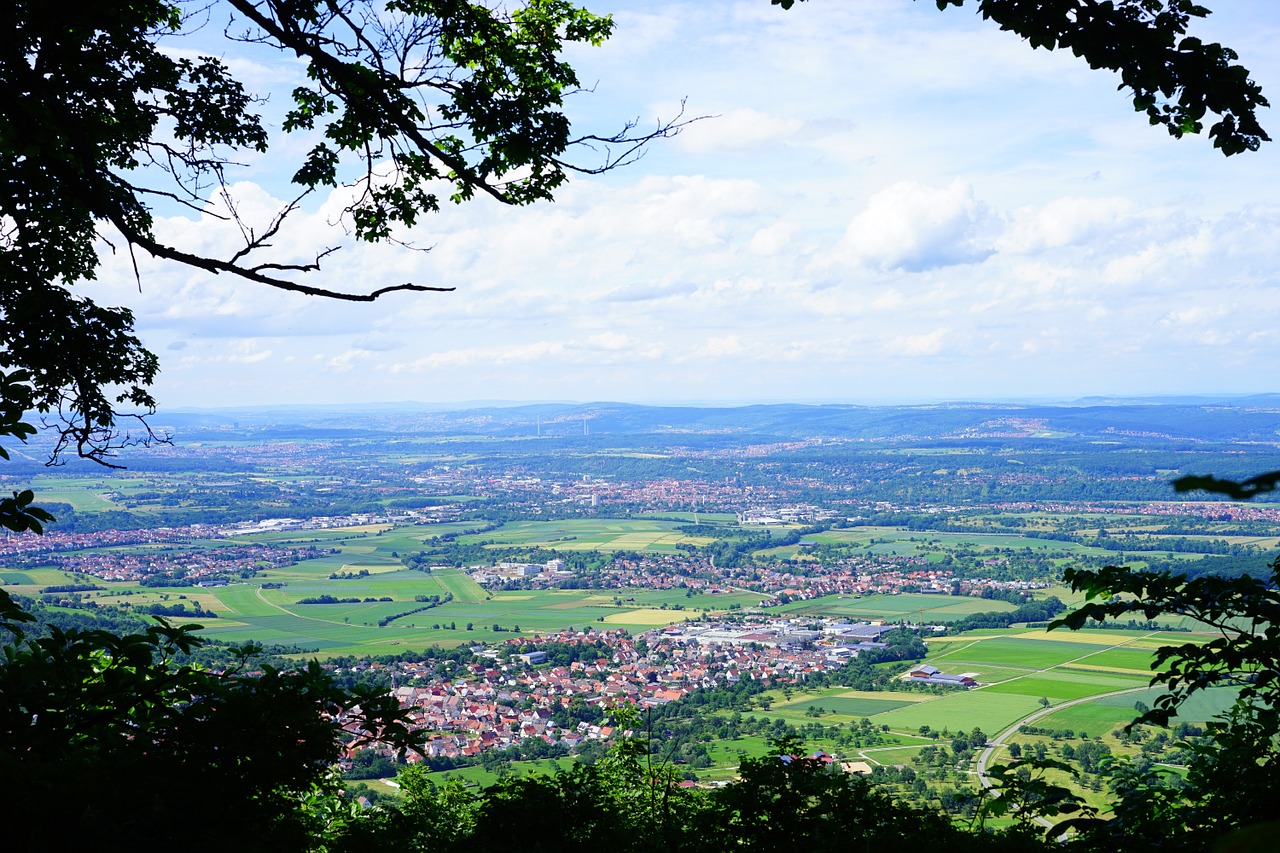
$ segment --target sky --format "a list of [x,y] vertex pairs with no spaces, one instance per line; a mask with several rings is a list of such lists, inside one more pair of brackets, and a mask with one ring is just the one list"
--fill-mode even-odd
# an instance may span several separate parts
[[[964,8],[940,13],[930,0],[811,0],[785,12],[763,0],[733,2],[588,2],[616,19],[616,34],[603,46],[568,51],[588,91],[569,100],[575,130],[609,133],[631,118],[644,124],[676,115],[707,116],[622,170],[572,180],[552,202],[514,210],[483,198],[430,215],[401,237],[418,247],[356,245],[331,224],[343,192],[310,199],[277,240],[278,250],[304,258],[320,246],[341,245],[308,284],[360,292],[403,282],[458,288],[450,294],[393,293],[371,304],[341,303],[281,292],[143,257],[136,280],[126,253],[105,250],[100,279],[81,286],[86,296],[134,310],[139,336],[162,360],[155,391],[162,410],[267,404],[566,400],[653,403],[833,402],[868,403],[1274,392],[1280,360],[1280,142],[1226,159],[1203,136],[1174,140],[1133,110],[1117,78],[1064,53],[1035,50]],[[1280,5],[1271,0],[1209,0],[1215,15],[1194,25],[1194,34],[1232,46],[1272,100],[1280,101]],[[271,152],[230,173],[242,213],[267,217],[283,197],[305,141],[277,136]],[[268,95],[269,119],[303,71],[287,57],[225,42],[202,34],[252,90]],[[156,233],[185,250],[228,254],[235,236],[213,219],[161,216]],[[1280,119],[1267,109],[1262,123],[1280,140]]]

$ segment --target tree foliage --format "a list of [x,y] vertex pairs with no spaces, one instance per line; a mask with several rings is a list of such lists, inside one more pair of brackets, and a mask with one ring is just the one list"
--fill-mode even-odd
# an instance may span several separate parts
[[237,843],[251,850],[308,849],[316,826],[302,806],[303,796],[320,785],[338,756],[341,733],[334,716],[345,711],[354,737],[384,740],[402,749],[414,744],[395,700],[374,691],[340,691],[317,665],[289,671],[266,667],[249,672],[245,650],[237,667],[218,673],[174,662],[200,645],[191,626],[175,627],[161,621],[140,633],[118,635],[107,631],[50,628],[43,637],[27,637],[25,627],[33,618],[1,590],[0,594],[0,686],[0,772],[11,784],[7,802],[23,819],[6,828],[5,848],[14,851],[61,849],[223,849],[226,839],[224,820],[233,818]]
[[[1131,92],[1135,109],[1146,114],[1151,124],[1162,126],[1174,137],[1203,132],[1207,115],[1218,116],[1207,132],[1215,147],[1227,156],[1257,149],[1270,138],[1257,120],[1257,110],[1269,105],[1259,85],[1250,79],[1248,70],[1234,62],[1240,57],[1231,49],[1187,34],[1191,19],[1208,17],[1210,9],[1188,0],[976,0],[979,15],[1016,34],[1036,48],[1069,50],[1093,67],[1120,73],[1120,88]],[[934,0],[939,10],[965,6],[965,0]],[[790,9],[797,0],[771,0],[773,4]]]
[[[629,122],[614,134],[574,133],[564,112],[565,98],[581,89],[576,74],[561,55],[567,44],[598,44],[609,36],[613,23],[563,0],[533,0],[510,8],[465,0],[235,0],[189,8],[173,0],[60,5],[18,0],[0,9],[0,205],[0,368],[25,372],[25,402],[56,417],[63,438],[55,453],[68,449],[104,463],[119,442],[155,440],[144,426],[132,437],[121,436],[117,408],[150,411],[157,360],[136,337],[128,308],[102,306],[74,292],[74,284],[95,278],[104,244],[277,288],[345,300],[369,301],[392,291],[452,290],[451,285],[408,282],[348,293],[306,282],[337,245],[300,259],[275,249],[304,196],[316,190],[346,187],[341,222],[357,240],[384,241],[441,207],[441,195],[457,203],[482,195],[516,206],[550,198],[572,171],[597,173],[633,160],[645,142],[677,131],[672,122],[641,133]],[[238,158],[260,157],[276,142],[260,114],[264,97],[251,92],[220,57],[170,49],[169,40],[202,28],[258,49],[294,56],[306,65],[306,83],[293,89],[281,130],[307,150],[298,162],[284,163],[298,194],[265,222],[241,216],[228,177]],[[157,204],[180,205],[236,226],[240,246],[222,257],[198,254],[157,234],[154,218]],[[572,160],[574,150],[587,151],[587,161]]]
[[1168,725],[1188,697],[1211,688],[1228,688],[1236,695],[1226,715],[1208,724],[1208,743],[1187,745],[1196,758],[1190,764],[1185,786],[1170,787],[1169,781],[1149,771],[1123,767],[1116,768],[1117,817],[1096,830],[1106,845],[1129,848],[1147,846],[1157,837],[1190,849],[1209,846],[1228,832],[1280,818],[1280,570],[1280,558],[1276,559],[1267,578],[1203,576],[1190,579],[1183,575],[1111,566],[1095,571],[1067,569],[1063,580],[1087,594],[1087,603],[1054,624],[1077,629],[1090,620],[1114,619],[1141,612],[1147,619],[1170,615],[1191,618],[1218,634],[1214,639],[1162,646],[1154,654],[1152,684],[1168,688],[1133,724]]

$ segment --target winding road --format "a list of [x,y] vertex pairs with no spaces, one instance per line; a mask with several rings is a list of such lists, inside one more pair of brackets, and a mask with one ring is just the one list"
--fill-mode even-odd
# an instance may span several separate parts
[[[988,766],[997,750],[1004,747],[1008,738],[1014,734],[1022,727],[1065,708],[1110,697],[1149,690],[1149,686],[1143,686],[1104,693],[1047,706],[1015,722],[1003,730],[995,737],[989,740],[986,746],[979,754],[976,761],[976,773],[983,788],[991,789],[993,785],[987,772]],[[1047,828],[1051,828],[1055,823],[1037,815],[1034,820]]]

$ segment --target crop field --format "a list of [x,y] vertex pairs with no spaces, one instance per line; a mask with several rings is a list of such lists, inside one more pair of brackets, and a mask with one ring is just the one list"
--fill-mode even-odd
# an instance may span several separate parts
[[683,524],[691,524],[695,523],[724,525],[731,527],[738,527],[738,515],[730,513],[688,512],[667,511],[665,512],[652,512],[640,513],[638,517],[647,519],[673,521]]
[[1036,725],[1048,728],[1063,730],[1069,729],[1079,735],[1100,736],[1132,721],[1138,715],[1133,705],[1141,698],[1139,694],[1125,694],[1127,695],[1108,698],[1116,700],[1116,704],[1106,704],[1109,699],[1102,699],[1095,702],[1082,704],[1063,709],[1041,719]]
[[434,579],[444,591],[453,595],[454,601],[459,603],[484,601],[490,597],[488,593],[466,574],[456,570],[441,570],[432,573]]
[[1044,697],[1054,704],[1097,695],[1108,690],[1120,690],[1146,686],[1147,679],[1138,678],[1126,679],[1112,677],[1106,678],[1067,671],[1058,670],[1032,677],[1022,677],[984,687],[983,691],[1029,696],[1035,698]]
[[705,545],[715,540],[709,537],[689,536],[677,530],[681,522],[644,519],[572,519],[557,521],[523,521],[507,523],[497,530],[471,536],[459,536],[459,542],[480,541],[492,542],[492,547],[526,546],[565,551],[596,551],[641,550],[660,552],[675,552],[678,544]]
[[[479,642],[502,642],[518,630],[521,635],[558,632],[567,628],[616,627],[638,632],[706,613],[722,611],[734,603],[756,603],[758,596],[743,593],[687,598],[684,591],[627,589],[625,601],[613,591],[585,590],[526,590],[509,592],[483,589],[461,570],[442,569],[427,573],[390,566],[353,579],[330,580],[327,571],[357,566],[335,560],[331,567],[318,560],[265,573],[264,579],[284,583],[282,588],[261,589],[260,580],[210,589],[169,588],[162,593],[148,592],[132,600],[139,604],[152,603],[160,595],[180,592],[218,614],[219,618],[201,620],[204,636],[233,643],[255,639],[268,645],[291,645],[317,649],[321,655],[386,653],[436,644],[446,647]],[[414,613],[425,605],[416,596],[443,596],[452,592],[453,600]],[[302,604],[300,600],[322,596],[359,601],[328,604]],[[378,621],[404,614],[380,628]]]
[[[1099,656],[1106,653],[1107,648],[1091,643],[1022,639],[1016,636],[1007,636],[975,642],[968,646],[949,651],[943,657],[947,671],[961,671],[965,666],[980,667],[984,665],[992,665],[1037,670],[1046,669],[1088,657],[1091,662],[1095,662]],[[1123,642],[1125,638],[1120,638],[1117,642]]]
[[889,724],[892,729],[915,730],[924,725],[937,729],[948,728],[952,731],[968,731],[977,726],[989,733],[993,733],[1030,714],[1041,707],[1037,698],[1015,694],[995,693],[985,690],[959,691],[885,713],[874,718],[875,723]]
[[[950,674],[975,673],[981,687],[930,694],[916,694],[920,701],[874,715],[873,720],[907,732],[925,724],[934,729],[968,730],[976,725],[991,734],[1040,708],[1042,698],[1056,704],[1098,696],[1100,700],[1064,708],[1040,725],[1098,732],[1132,720],[1134,701],[1155,701],[1153,695],[1143,700],[1150,673],[1151,650],[1159,642],[1151,636],[1116,632],[1092,635],[1087,643],[1047,639],[1043,632],[1026,632],[1026,636],[991,636],[985,633],[931,641],[928,662]],[[1118,655],[1136,669],[1132,672],[1096,671],[1084,668],[1099,657]],[[787,707],[826,703],[798,700]],[[1122,690],[1136,691],[1118,696],[1105,695]],[[1139,641],[1146,648],[1129,648]]]
[[235,537],[230,541],[258,542],[285,545],[312,545],[329,548],[341,548],[344,554],[352,558],[363,556],[390,563],[399,563],[399,555],[421,550],[426,542],[437,537],[465,532],[476,528],[477,522],[452,522],[448,523],[393,526],[387,525],[367,525],[318,530],[299,530],[256,533]]
[[151,485],[149,480],[121,476],[109,477],[77,477],[43,474],[32,478],[29,486],[36,494],[38,503],[62,503],[70,505],[78,512],[90,512],[119,509],[121,505],[109,497],[110,493],[125,494]]

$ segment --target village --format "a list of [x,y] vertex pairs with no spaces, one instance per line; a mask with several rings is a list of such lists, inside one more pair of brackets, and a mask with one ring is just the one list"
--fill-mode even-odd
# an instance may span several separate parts
[[[422,756],[405,756],[411,762],[440,757],[465,761],[533,739],[572,750],[589,741],[608,741],[615,733],[606,722],[566,721],[563,712],[576,705],[606,709],[621,703],[646,708],[678,701],[696,690],[725,686],[749,678],[771,686],[803,684],[812,674],[833,671],[868,650],[888,647],[878,639],[900,626],[878,622],[849,623],[831,619],[785,619],[749,612],[736,621],[707,620],[677,624],[632,637],[622,630],[567,631],[508,640],[500,646],[471,648],[478,662],[466,664],[456,673],[441,676],[435,661],[382,663],[359,661],[349,671],[352,675],[380,671],[396,684],[392,691],[417,727],[430,733]],[[607,647],[609,654],[556,666],[539,647],[553,644]],[[943,684],[912,675],[912,682]]]

